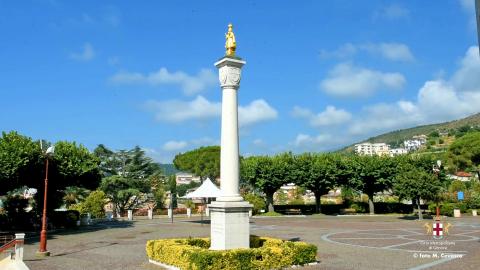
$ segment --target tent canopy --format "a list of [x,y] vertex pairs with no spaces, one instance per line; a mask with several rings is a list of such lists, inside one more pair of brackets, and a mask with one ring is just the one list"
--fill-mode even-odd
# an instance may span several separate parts
[[202,184],[200,187],[199,187],[194,191],[185,195],[184,198],[216,198],[221,196],[221,190],[214,184],[212,182],[208,177]]

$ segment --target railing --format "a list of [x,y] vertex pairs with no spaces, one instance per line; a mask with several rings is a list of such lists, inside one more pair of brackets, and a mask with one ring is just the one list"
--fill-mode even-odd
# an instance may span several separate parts
[[0,236],[0,242],[3,246],[0,246],[0,254],[3,253],[8,253],[12,260],[13,259],[21,261],[23,260],[23,247],[25,234],[23,233],[19,233],[21,234],[15,234],[15,237],[8,235],[6,235]]

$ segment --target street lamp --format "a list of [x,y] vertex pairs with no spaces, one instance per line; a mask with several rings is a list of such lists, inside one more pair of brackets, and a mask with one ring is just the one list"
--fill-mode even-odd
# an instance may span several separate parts
[[[439,175],[441,168],[442,163],[441,160],[437,160],[436,163],[436,165],[433,165],[433,171],[438,180],[439,176]],[[436,220],[440,220],[440,213],[439,200],[437,197],[436,202]]]
[[[45,161],[46,167],[45,171],[44,196],[44,204],[43,209],[42,224],[42,228],[40,236],[40,246],[37,255],[44,256],[48,256],[51,254],[50,253],[47,249],[47,225],[46,221],[47,213],[47,197],[48,177],[49,157],[53,155],[54,153],[54,146],[49,146],[44,154],[46,162]],[[42,149],[42,144],[40,141],[40,143]]]

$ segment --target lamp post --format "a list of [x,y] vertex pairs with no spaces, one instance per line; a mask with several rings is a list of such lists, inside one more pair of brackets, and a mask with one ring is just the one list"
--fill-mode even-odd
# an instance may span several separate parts
[[47,225],[46,221],[47,215],[47,200],[48,180],[49,155],[53,155],[54,151],[54,146],[49,146],[44,155],[46,160],[45,164],[45,168],[44,199],[43,211],[42,220],[42,228],[40,236],[40,246],[37,255],[44,256],[48,256],[51,254],[50,253],[47,249]]
[[[438,180],[441,167],[442,163],[441,160],[437,160],[436,165],[433,165],[433,169],[434,173]],[[440,220],[440,213],[439,200],[437,197],[436,204],[436,220]]]

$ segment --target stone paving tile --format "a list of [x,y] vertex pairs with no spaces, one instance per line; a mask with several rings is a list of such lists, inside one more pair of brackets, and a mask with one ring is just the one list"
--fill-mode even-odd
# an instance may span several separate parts
[[[414,253],[408,250],[419,250],[420,245],[414,243],[407,245],[394,247],[400,250],[390,250],[384,246],[406,243],[420,239],[431,239],[423,234],[422,222],[406,220],[393,216],[356,217],[310,216],[311,217],[252,218],[252,234],[311,242],[317,245],[320,264],[313,266],[308,266],[300,269],[336,269],[340,270],[355,269],[405,269],[430,263],[437,263],[438,259],[424,258],[414,258]],[[47,248],[52,252],[52,256],[44,259],[36,259],[34,254],[38,246],[38,239],[27,237],[25,253],[26,264],[33,270],[82,269],[161,269],[160,267],[149,264],[145,253],[145,244],[148,239],[183,237],[204,237],[209,235],[210,225],[191,222],[186,218],[176,219],[172,225],[166,218],[151,221],[143,219],[130,223],[114,223],[94,226],[83,232],[64,232],[51,235]],[[479,219],[463,218],[458,221],[452,220],[457,233],[469,233],[464,235],[451,236],[457,241],[456,248],[469,251],[464,258],[447,261],[435,265],[430,269],[478,269],[480,254],[480,232]],[[356,242],[347,242],[350,246],[334,241],[348,241],[339,237],[360,235],[378,239]],[[409,240],[392,238],[400,235],[409,235]],[[467,239],[466,235],[472,236],[469,241],[459,241]],[[352,230],[364,231],[352,234]],[[371,247],[359,247],[358,244]],[[331,234],[331,238],[325,237]]]

